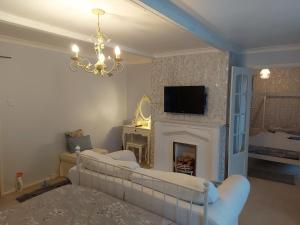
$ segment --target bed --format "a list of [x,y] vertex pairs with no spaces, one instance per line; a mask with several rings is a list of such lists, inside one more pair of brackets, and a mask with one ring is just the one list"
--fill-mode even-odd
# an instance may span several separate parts
[[259,159],[278,162],[288,164],[300,166],[300,135],[285,132],[281,131],[265,131],[251,137],[250,136],[249,145],[249,157]]
[[[204,179],[182,174],[139,168],[133,153],[124,160],[117,160],[110,158],[106,155],[101,155],[89,150],[90,154],[95,154],[104,161],[95,160],[95,158],[82,157],[77,152],[77,165],[71,169],[69,175],[73,185],[63,186],[8,209],[0,212],[0,224],[7,225],[51,225],[55,224],[60,225],[167,225],[237,225],[239,215],[247,199],[249,192],[249,183],[246,178],[239,176],[233,176],[228,178],[217,188],[210,182]],[[110,157],[118,157],[118,153]],[[185,180],[190,182],[185,186]],[[194,186],[195,179],[198,185]],[[180,179],[174,181],[174,177]],[[126,152],[122,150],[121,155]]]
[[138,207],[120,200],[102,192],[96,191],[90,188],[73,185],[67,185],[51,191],[8,209],[0,212],[0,224],[7,225],[91,225],[175,225],[175,223],[169,220]]

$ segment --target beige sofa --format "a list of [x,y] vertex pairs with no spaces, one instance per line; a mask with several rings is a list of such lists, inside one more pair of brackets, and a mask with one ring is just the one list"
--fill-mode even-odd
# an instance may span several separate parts
[[[91,162],[82,163],[72,168],[69,172],[69,177],[72,183],[96,189],[126,201],[140,207],[172,220],[181,225],[199,225],[206,217],[208,221],[207,225],[238,225],[238,218],[247,200],[250,189],[250,185],[247,179],[241,176],[232,176],[226,179],[217,189],[219,196],[218,200],[208,205],[208,216],[204,216],[205,214],[203,205],[192,203],[192,207],[189,201],[181,200],[177,200],[168,189],[165,194],[160,190],[156,188],[152,189],[139,184],[141,183],[131,179],[132,175],[128,175],[127,171],[125,175],[117,168],[112,171],[110,167],[102,166],[97,168],[93,159]],[[105,158],[110,155],[106,155],[103,160],[111,165],[114,163],[112,159]],[[132,174],[137,171],[141,172],[141,169],[137,168],[132,170]],[[117,159],[115,164],[121,166]]]
[[[61,178],[62,177],[67,177],[68,175],[69,170],[76,165],[76,153],[72,153],[65,151],[64,152],[60,154],[60,165],[59,170]],[[99,148],[93,148],[91,150],[100,154],[107,154],[108,152],[108,150]]]

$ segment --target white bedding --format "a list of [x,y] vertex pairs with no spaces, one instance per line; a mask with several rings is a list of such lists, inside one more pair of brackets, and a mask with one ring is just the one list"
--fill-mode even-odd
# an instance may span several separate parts
[[67,185],[50,191],[41,195],[35,197],[21,204],[16,205],[0,212],[0,224],[3,225],[176,225],[171,221],[163,218],[139,207],[137,207],[106,194],[89,188],[75,185]]
[[259,146],[278,149],[287,150],[298,152],[300,152],[300,140],[296,140],[288,139],[288,137],[297,137],[296,135],[292,135],[284,132],[277,132],[273,133],[269,132],[265,131],[267,132],[262,132],[258,134],[251,137],[250,138],[249,143],[250,145]]
[[[193,205],[190,224],[188,220],[189,216],[189,203],[185,201],[178,201],[178,208],[176,211],[176,199],[171,196],[166,196],[161,193],[131,182],[128,180],[117,178],[84,169],[80,171],[80,185],[95,188],[118,198],[125,199],[129,202],[177,222],[178,224],[187,225],[185,224],[195,225],[199,225],[203,217],[203,207],[198,205]],[[209,225],[238,225],[238,217],[245,203],[248,196],[250,187],[247,179],[237,176],[232,176],[224,181],[218,188],[220,199],[216,202],[208,206],[208,217]],[[73,167],[68,174],[73,184],[78,184],[78,176],[76,167]],[[167,199],[164,202],[164,196]]]

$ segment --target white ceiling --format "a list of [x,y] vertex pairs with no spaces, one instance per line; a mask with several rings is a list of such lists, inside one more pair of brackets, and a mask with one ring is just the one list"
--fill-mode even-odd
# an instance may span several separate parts
[[279,45],[283,45],[300,44],[300,0],[170,0],[175,4],[186,11],[191,14],[212,29],[221,35],[226,39],[238,45],[243,49],[247,49],[256,48]]
[[[45,38],[45,32],[49,32],[57,35],[61,35],[72,40],[91,41],[91,35],[95,34],[97,20],[96,16],[90,12],[92,8],[99,7],[103,9],[107,12],[101,19],[101,23],[105,34],[111,38],[113,43],[117,43],[126,50],[130,52],[146,56],[152,56],[166,52],[207,47],[207,45],[202,42],[187,31],[178,26],[174,23],[162,18],[143,8],[140,5],[128,0],[50,0],[0,0],[0,21],[3,21],[0,25],[0,35],[11,35],[29,39],[31,41],[44,42],[51,45],[55,44],[60,45],[66,44],[66,39],[61,39],[53,37]],[[26,34],[26,29],[22,29],[18,28],[14,33],[8,25],[17,25],[22,28],[30,28]],[[36,31],[43,31],[44,35],[40,33]]]
[[[0,0],[0,40],[4,36],[36,43],[68,51],[70,44],[76,42],[80,44],[86,54],[91,54],[91,36],[95,34],[96,18],[90,11],[92,8],[99,7],[104,9],[107,13],[101,20],[104,33],[112,39],[112,47],[116,43],[122,47],[126,60],[136,62],[140,55],[150,57],[161,55],[166,55],[193,49],[203,49],[209,46],[197,38],[193,34],[160,15],[142,7],[138,0],[4,0]],[[300,44],[300,0],[170,0],[175,4],[199,20],[199,25],[203,24],[212,31],[231,43],[238,46],[243,50],[264,47],[282,45]],[[147,59],[140,57],[142,63]]]
[[[70,54],[70,47],[71,43],[77,43],[80,47],[80,52],[81,56],[90,57],[95,55],[92,44],[88,42],[82,41],[72,38],[61,36],[47,32],[29,29],[24,27],[18,26],[14,26],[10,24],[4,23],[0,23],[0,40],[4,41],[9,42],[17,43],[49,50],[62,52],[65,53]],[[122,53],[122,57],[125,61],[126,64],[140,64],[149,63],[153,60],[151,58],[123,51]],[[109,48],[105,48],[105,53],[112,54],[113,49]],[[5,55],[8,53],[2,52],[0,47],[0,55]]]

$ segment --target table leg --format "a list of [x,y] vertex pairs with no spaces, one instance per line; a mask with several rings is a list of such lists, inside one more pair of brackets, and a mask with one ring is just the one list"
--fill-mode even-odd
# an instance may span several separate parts
[[142,148],[139,148],[139,164],[141,164],[142,160]]
[[150,142],[150,136],[147,136],[147,152],[146,150],[147,154],[147,162],[150,167],[150,144],[151,140]]
[[123,131],[122,136],[122,141],[123,149],[127,148],[125,146],[125,133]]

